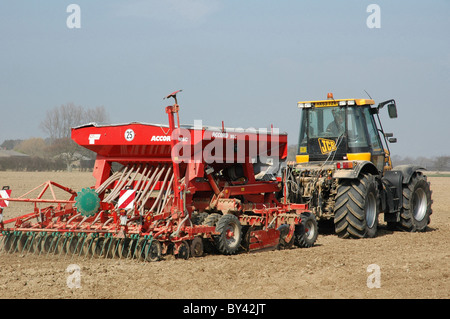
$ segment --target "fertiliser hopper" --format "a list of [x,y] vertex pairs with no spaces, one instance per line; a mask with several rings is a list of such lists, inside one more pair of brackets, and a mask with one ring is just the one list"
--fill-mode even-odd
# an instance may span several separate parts
[[[172,254],[179,258],[200,257],[206,249],[224,254],[233,254],[243,251],[292,247],[311,247],[317,238],[317,220],[305,204],[286,203],[279,168],[287,156],[287,134],[268,130],[232,129],[221,127],[205,127],[197,122],[192,126],[180,125],[177,91],[169,95],[176,103],[165,108],[169,121],[168,125],[137,123],[110,125],[87,124],[72,129],[72,139],[78,144],[97,153],[93,174],[96,180],[96,185],[77,192],[53,182],[45,183],[37,198],[9,198],[10,202],[25,201],[35,204],[33,213],[7,220],[3,215],[0,227],[3,237],[2,250],[8,252],[32,252],[40,254],[67,254],[71,255],[132,258],[150,261],[160,260],[165,254]],[[42,194],[56,186],[68,193],[68,199],[42,199]],[[46,203],[53,204],[43,209],[37,207]]]

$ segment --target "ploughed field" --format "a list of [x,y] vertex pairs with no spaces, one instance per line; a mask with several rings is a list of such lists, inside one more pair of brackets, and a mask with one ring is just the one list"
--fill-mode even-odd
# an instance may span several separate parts
[[[319,224],[320,234],[314,247],[301,249],[297,248],[228,256],[220,255],[206,255],[202,257],[179,260],[169,255],[159,262],[144,262],[135,260],[43,255],[37,255],[30,253],[0,254],[0,289],[2,299],[29,298],[167,298],[187,299],[204,298],[210,299],[223,298],[291,299],[308,298],[438,298],[447,299],[450,295],[450,177],[430,177],[433,203],[433,212],[428,230],[421,233],[410,233],[388,230],[381,218],[378,237],[371,239],[347,240],[336,237],[328,225]],[[17,197],[46,181],[51,180],[78,191],[95,183],[91,172],[0,172],[0,186],[9,185],[12,190],[12,197]],[[4,219],[32,212],[31,204],[12,203],[4,211]]]

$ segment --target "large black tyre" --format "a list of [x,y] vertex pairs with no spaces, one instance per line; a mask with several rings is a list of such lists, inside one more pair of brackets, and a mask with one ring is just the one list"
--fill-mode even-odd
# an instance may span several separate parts
[[378,224],[379,204],[379,194],[377,181],[373,175],[369,174],[361,174],[358,179],[349,179],[341,180],[337,189],[334,212],[334,217],[335,231],[338,236],[342,238],[371,238],[376,236]]
[[411,232],[417,232],[424,231],[430,222],[430,216],[432,213],[431,205],[432,201],[431,197],[432,193],[429,182],[427,180],[426,176],[419,172],[412,176],[408,184],[403,185],[403,205],[400,216],[400,221],[398,225],[400,229]]
[[220,253],[227,255],[235,254],[239,250],[242,239],[242,228],[238,218],[234,215],[230,214],[226,214],[221,217],[217,223],[216,228],[216,232],[220,233],[215,239],[216,246]]
[[311,213],[306,212],[301,214],[301,224],[297,225],[295,229],[294,236],[294,241],[295,245],[301,248],[308,248],[314,246],[318,236],[318,224],[315,215]]

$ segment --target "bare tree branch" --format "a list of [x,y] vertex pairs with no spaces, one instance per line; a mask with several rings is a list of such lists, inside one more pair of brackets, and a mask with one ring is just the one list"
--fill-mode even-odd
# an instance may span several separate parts
[[104,122],[109,118],[104,107],[105,106],[99,106],[92,109],[86,109],[81,106],[77,106],[73,103],[67,103],[47,111],[44,120],[41,122],[40,127],[48,136],[52,140],[67,138],[70,138],[71,134],[71,128],[90,122]]

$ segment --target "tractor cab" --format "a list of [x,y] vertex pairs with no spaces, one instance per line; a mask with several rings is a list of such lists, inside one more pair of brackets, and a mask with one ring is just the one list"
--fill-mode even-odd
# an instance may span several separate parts
[[396,117],[396,107],[393,99],[374,106],[374,99],[334,99],[332,93],[328,93],[327,100],[297,102],[298,106],[302,111],[299,140],[296,159],[296,163],[363,160],[372,162],[381,173],[390,165],[388,142],[395,142],[391,134],[384,134],[378,114],[380,108],[387,104],[390,118]]

